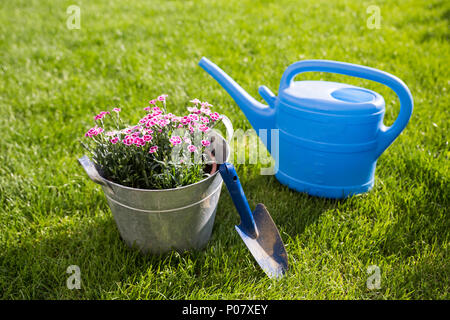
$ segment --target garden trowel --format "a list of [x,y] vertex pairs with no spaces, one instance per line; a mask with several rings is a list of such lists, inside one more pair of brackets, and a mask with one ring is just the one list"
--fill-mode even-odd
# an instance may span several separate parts
[[265,206],[262,204],[258,204],[253,212],[251,211],[237,174],[233,165],[225,162],[219,166],[219,171],[225,183],[241,219],[241,224],[235,227],[238,233],[260,266],[270,278],[278,278],[282,277],[288,268],[287,255],[284,245],[277,228]]

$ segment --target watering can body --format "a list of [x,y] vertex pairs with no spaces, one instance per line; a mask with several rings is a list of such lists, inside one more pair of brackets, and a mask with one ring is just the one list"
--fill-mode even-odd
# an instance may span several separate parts
[[[343,198],[370,190],[374,183],[374,176],[377,159],[402,131],[408,122],[412,113],[413,101],[409,90],[401,80],[392,75],[376,69],[352,64],[325,60],[308,60],[297,62],[288,67],[281,80],[278,96],[274,95],[267,87],[261,86],[258,91],[269,105],[262,104],[250,96],[235,82],[219,68],[204,57],[199,64],[223,86],[238,104],[258,134],[264,133],[268,138],[263,140],[276,162],[276,178],[283,184],[295,190],[317,196],[329,198]],[[383,123],[385,104],[383,97],[374,91],[342,83],[323,81],[293,81],[294,77],[301,73],[310,71],[337,73],[372,80],[390,87],[398,95],[401,106],[399,116],[391,127],[386,127]]]

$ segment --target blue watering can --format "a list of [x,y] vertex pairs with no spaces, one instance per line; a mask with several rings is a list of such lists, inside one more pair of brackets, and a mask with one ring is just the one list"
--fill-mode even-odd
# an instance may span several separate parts
[[[206,58],[202,58],[199,65],[211,75],[232,97],[242,110],[257,133],[261,134],[266,129],[267,139],[262,139],[268,150],[276,161],[276,178],[283,184],[295,190],[317,196],[329,198],[343,198],[368,191],[373,187],[375,170],[377,159],[405,128],[411,116],[413,108],[413,99],[407,86],[398,78],[388,73],[368,67],[347,63],[323,60],[306,60],[297,62],[288,67],[282,76],[277,97],[265,86],[259,87],[259,92],[268,105],[258,102],[245,91],[221,69]],[[362,78],[378,82],[389,87],[398,95],[401,107],[398,117],[392,126],[386,127],[383,123],[385,104],[383,97],[373,91],[343,83],[324,81],[293,81],[294,77],[299,74],[312,71],[334,73]],[[278,128],[278,140],[272,141],[270,131]]]

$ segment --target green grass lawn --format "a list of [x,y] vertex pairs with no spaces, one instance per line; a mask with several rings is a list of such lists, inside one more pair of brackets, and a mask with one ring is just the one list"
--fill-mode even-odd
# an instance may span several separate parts
[[[449,149],[448,141],[450,73],[449,17],[450,5],[446,0],[420,1],[334,1],[328,0],[278,1],[159,1],[18,0],[0,2],[0,295],[4,299],[448,299],[450,283]],[[129,249],[122,241],[100,187],[89,180],[76,159],[85,153],[78,141],[90,125],[95,112],[118,105],[135,121],[149,99],[166,92],[173,111],[181,111],[187,99],[196,97],[211,102],[218,111],[229,116],[236,128],[249,129],[250,125],[238,107],[222,88],[196,64],[203,55],[219,65],[251,94],[257,97],[257,87],[263,83],[276,92],[282,73],[291,63],[305,59],[329,59],[361,64],[387,71],[399,77],[409,86],[415,101],[414,113],[406,129],[378,161],[374,190],[366,194],[339,201],[316,198],[289,190],[272,177],[259,175],[259,166],[239,165],[237,169],[252,208],[259,202],[265,203],[279,229],[288,251],[290,268],[288,274],[278,282],[266,278],[233,228],[240,221],[228,194],[223,190],[211,239],[204,251],[143,256]],[[348,77],[318,73],[303,75],[301,78],[338,80],[369,88],[383,95],[387,104],[385,124],[393,124],[399,109],[399,103],[394,93],[381,85]],[[68,290],[66,285],[68,265],[79,265],[83,284],[80,290]],[[66,25],[68,5],[81,7],[81,30],[69,30]],[[368,29],[366,8],[374,4],[381,8],[381,29]],[[381,289],[367,290],[367,267],[378,265],[381,272]]]

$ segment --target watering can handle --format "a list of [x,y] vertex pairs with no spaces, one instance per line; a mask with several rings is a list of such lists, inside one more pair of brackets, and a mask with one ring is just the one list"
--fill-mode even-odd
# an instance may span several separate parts
[[282,77],[280,84],[279,92],[289,87],[296,75],[306,72],[322,72],[333,73],[362,78],[380,83],[392,89],[398,95],[400,102],[400,111],[396,120],[392,126],[386,127],[383,123],[379,129],[377,147],[375,157],[378,158],[385,149],[390,145],[406,126],[411,116],[413,109],[413,99],[409,89],[403,81],[396,77],[388,73],[369,67],[353,64],[327,60],[305,60],[294,63],[287,68]]

